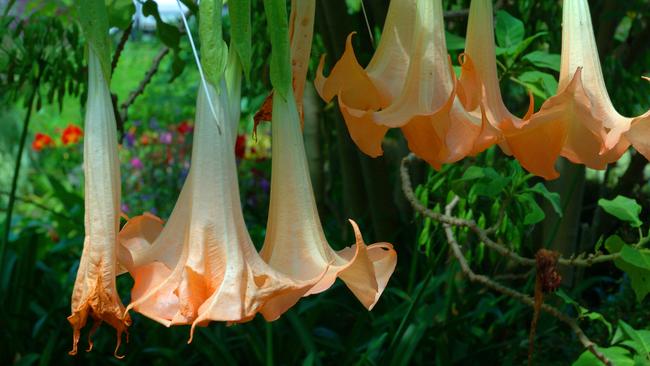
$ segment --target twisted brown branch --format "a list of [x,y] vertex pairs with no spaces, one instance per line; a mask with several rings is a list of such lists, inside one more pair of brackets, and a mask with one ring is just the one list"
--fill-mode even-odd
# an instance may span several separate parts
[[[483,243],[489,248],[495,251],[501,255],[510,259],[516,263],[523,266],[535,266],[536,262],[535,259],[521,256],[500,242],[493,240],[488,236],[496,230],[496,225],[484,230],[473,220],[469,220],[463,219],[446,214],[439,213],[425,207],[415,196],[408,171],[408,164],[417,159],[415,155],[411,153],[402,159],[401,170],[402,188],[407,199],[415,210],[423,215],[431,218],[444,224],[448,224],[453,226],[466,227],[476,234]],[[596,254],[582,254],[566,258],[561,257],[557,260],[559,264],[570,266],[588,267],[598,263],[612,261],[619,257],[619,253],[605,255],[598,253]]]
[[[470,268],[454,235],[451,224],[442,222],[446,234],[447,240],[451,247],[454,256],[460,264],[461,270],[468,278],[470,281],[479,283],[486,287],[503,294],[531,307],[536,306],[533,298],[523,293],[502,285],[483,275],[477,274]],[[547,304],[542,304],[541,309],[547,313],[568,325],[576,335],[585,348],[586,348],[606,365],[612,365],[611,361],[604,355],[596,349],[596,344],[590,340],[579,326],[575,320],[569,317],[554,307]],[[456,195],[445,209],[445,215],[450,216],[453,209],[457,204],[459,200]]]

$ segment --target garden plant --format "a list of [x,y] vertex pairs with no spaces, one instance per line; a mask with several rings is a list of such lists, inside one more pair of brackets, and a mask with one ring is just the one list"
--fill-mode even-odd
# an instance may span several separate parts
[[539,1],[439,0],[0,0],[0,364],[31,365],[69,364],[386,365],[650,365],[650,184],[650,1],[550,0]]

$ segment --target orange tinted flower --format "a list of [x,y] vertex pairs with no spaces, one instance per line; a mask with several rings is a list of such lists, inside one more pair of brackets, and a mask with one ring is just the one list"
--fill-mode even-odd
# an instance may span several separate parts
[[[71,314],[68,319],[73,328],[73,348],[70,354],[76,354],[81,330],[91,317],[94,323],[90,335],[104,321],[116,329],[118,338],[116,353],[121,341],[121,335],[131,323],[129,316],[124,314],[124,308],[116,288],[117,262],[117,248],[120,211],[120,185],[119,162],[117,148],[116,125],[108,84],[101,69],[100,61],[93,48],[89,46],[89,73],[88,100],[86,105],[84,149],[85,207],[85,234],[83,250],[72,294]],[[90,349],[93,344],[89,337]]]
[[42,133],[36,133],[33,141],[31,146],[34,151],[38,152],[45,148],[53,145],[53,141],[51,137],[49,135]]
[[73,144],[77,143],[83,136],[83,132],[81,128],[73,124],[69,124],[63,131],[61,136],[61,140],[64,145]]

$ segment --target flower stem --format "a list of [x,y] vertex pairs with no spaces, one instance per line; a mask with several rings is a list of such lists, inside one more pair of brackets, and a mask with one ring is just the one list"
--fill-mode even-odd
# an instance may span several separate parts
[[6,251],[9,244],[12,216],[16,200],[16,193],[22,158],[27,138],[29,124],[36,94],[38,89],[39,79],[38,76],[34,84],[35,84],[27,104],[27,111],[23,123],[23,127],[20,138],[18,152],[17,154],[12,182],[6,214],[4,236],[0,248],[0,264],[1,266],[4,262]]

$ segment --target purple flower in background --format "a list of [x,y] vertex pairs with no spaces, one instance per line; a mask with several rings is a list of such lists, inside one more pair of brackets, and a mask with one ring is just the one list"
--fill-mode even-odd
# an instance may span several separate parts
[[121,206],[121,211],[126,214],[127,212],[128,214],[129,209],[128,205],[126,203],[122,203]]
[[129,131],[124,137],[124,145],[128,148],[130,148],[134,146],[136,141],[135,134],[133,131]]
[[133,157],[130,162],[132,167],[135,169],[140,170],[143,168],[143,164],[141,160],[137,157]]
[[171,132],[167,131],[168,132],[164,132],[160,135],[159,139],[162,144],[167,144],[167,145],[171,144],[173,140],[173,136]]
[[268,193],[270,189],[270,185],[269,181],[265,178],[262,177],[259,181],[259,185],[262,190],[266,193]]

